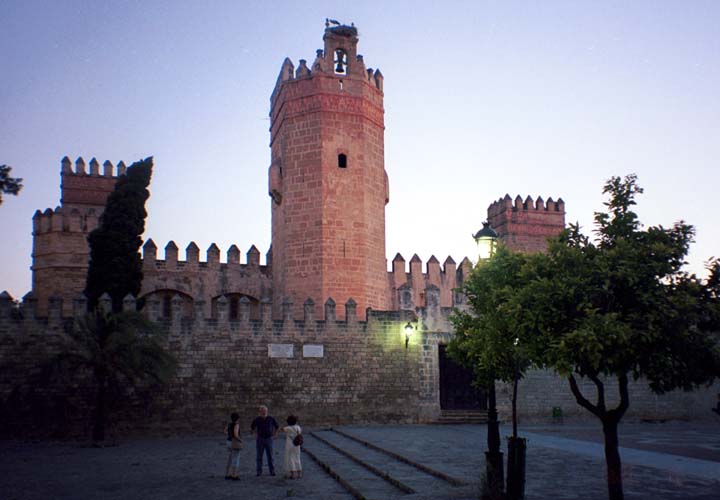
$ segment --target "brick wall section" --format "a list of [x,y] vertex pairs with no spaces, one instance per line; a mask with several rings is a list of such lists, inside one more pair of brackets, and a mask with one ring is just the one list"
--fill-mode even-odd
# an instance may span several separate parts
[[551,197],[546,202],[540,197],[534,200],[528,196],[524,202],[518,195],[514,201],[507,195],[490,205],[488,209],[488,220],[502,241],[512,250],[530,253],[547,250],[547,238],[558,235],[565,227],[565,208],[563,200],[554,201]]
[[[269,175],[269,190],[273,197],[272,216],[274,313],[278,315],[283,297],[290,297],[299,309],[302,300],[310,296],[317,305],[330,298],[342,303],[353,296],[363,317],[367,308],[388,310],[390,302],[385,253],[385,205],[388,200],[388,182],[384,167],[384,137],[382,75],[365,69],[363,60],[356,55],[357,33],[353,27],[326,28],[324,51],[319,51],[311,71],[301,59],[297,72],[288,58],[284,62],[271,98],[271,165]],[[337,49],[345,50],[347,65],[345,74],[336,75],[333,59]],[[344,155],[347,161],[346,168],[339,168],[339,155]]]

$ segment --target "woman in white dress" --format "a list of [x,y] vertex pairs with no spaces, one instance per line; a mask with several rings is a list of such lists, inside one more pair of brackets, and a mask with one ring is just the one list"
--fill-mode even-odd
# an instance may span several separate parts
[[302,478],[301,447],[294,444],[295,437],[302,433],[301,427],[297,424],[298,420],[296,416],[290,415],[287,419],[287,426],[282,429],[286,435],[284,457],[284,466],[286,479]]

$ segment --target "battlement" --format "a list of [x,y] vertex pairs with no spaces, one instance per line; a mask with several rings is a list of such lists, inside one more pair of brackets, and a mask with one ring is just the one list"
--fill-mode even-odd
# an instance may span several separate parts
[[53,210],[48,208],[44,211],[37,210],[33,216],[33,235],[36,236],[54,232],[69,232],[86,233],[97,227],[99,218],[94,209],[89,209],[85,214],[76,208],[67,210],[59,206]]
[[184,269],[194,267],[205,267],[210,268],[222,265],[237,265],[249,268],[268,268],[267,264],[271,261],[271,253],[266,254],[266,265],[260,266],[260,252],[253,244],[246,254],[245,264],[240,264],[240,250],[235,244],[231,245],[226,254],[226,261],[221,265],[220,260],[220,248],[213,242],[206,251],[206,261],[199,261],[200,249],[194,241],[190,242],[185,249],[186,259],[182,261],[178,259],[178,247],[174,241],[169,241],[164,248],[164,260],[157,260],[157,247],[152,239],[148,239],[142,247],[144,270],[154,266],[158,269]]
[[[89,171],[87,170],[85,161],[82,156],[78,157],[75,162],[75,168],[74,169],[71,161],[67,155],[61,161],[61,175],[70,175],[91,176],[96,177],[100,176],[105,177],[112,177],[116,178],[120,176],[125,175],[127,168],[123,161],[119,161],[115,167],[109,160],[104,161],[102,165],[102,175],[100,172],[100,164],[94,156],[89,163]],[[115,174],[112,173],[115,168]]]
[[524,201],[518,194],[513,202],[508,193],[505,196],[492,203],[488,208],[488,217],[494,217],[508,211],[527,211],[550,212],[560,212],[564,214],[565,210],[565,205],[561,197],[555,202],[551,196],[546,202],[539,195],[535,201],[528,195]]
[[398,252],[392,262],[392,271],[388,272],[389,285],[392,292],[392,308],[398,310],[413,310],[418,307],[424,307],[428,306],[427,287],[435,287],[438,291],[438,303],[440,307],[453,307],[459,302],[457,290],[471,270],[472,266],[467,257],[463,259],[459,268],[450,255],[445,260],[441,268],[440,263],[434,255],[430,257],[423,273],[423,263],[417,254],[413,255],[407,270],[405,258]]
[[[357,53],[358,33],[354,25],[350,26],[340,24],[333,26],[327,25],[323,36],[324,48],[316,50],[316,56],[310,68],[306,59],[300,59],[297,69],[290,58],[284,58],[271,98],[271,116],[277,115],[284,106],[276,106],[281,102],[286,105],[290,101],[300,97],[312,100],[312,105],[321,104],[312,97],[319,93],[349,96],[363,96],[374,105],[382,108],[382,96],[384,77],[379,69],[366,68],[363,56]],[[368,87],[372,89],[376,95],[367,92]],[[281,92],[286,95],[281,99]],[[279,123],[274,118],[272,123]],[[307,104],[301,107],[307,108]]]
[[547,239],[558,235],[565,227],[565,204],[561,197],[556,202],[551,196],[546,201],[541,197],[537,197],[534,201],[529,195],[524,200],[518,195],[513,201],[508,194],[493,203],[487,208],[488,220],[497,233],[500,239],[510,248],[517,251],[530,252],[541,252],[547,250]]
[[74,166],[66,155],[61,161],[61,205],[66,208],[93,208],[103,211],[107,197],[113,190],[117,179],[126,173],[126,165],[122,160],[115,166],[107,159],[102,165],[102,170],[99,162],[93,157],[87,166],[82,156],[78,157],[75,162]]
[[142,256],[143,277],[141,295],[145,299],[163,301],[166,314],[169,307],[169,301],[176,295],[183,297],[183,307],[189,311],[195,303],[202,303],[207,315],[217,308],[218,300],[224,296],[237,300],[244,297],[252,302],[252,317],[258,317],[259,302],[264,299],[272,299],[271,251],[266,254],[266,265],[260,265],[260,252],[253,244],[246,254],[245,263],[241,264],[239,248],[234,244],[227,250],[225,263],[220,262],[221,250],[214,242],[207,248],[205,261],[200,261],[200,249],[194,241],[185,247],[185,260],[179,260],[178,246],[171,240],[164,248],[164,260],[157,259],[157,247],[152,239],[148,239],[142,247]]
[[[385,311],[375,311],[368,309],[365,313],[366,320],[359,320],[356,303],[351,297],[343,306],[342,319],[338,319],[337,305],[331,297],[323,305],[324,319],[315,318],[315,305],[311,298],[302,303],[302,317],[293,317],[293,302],[287,298],[282,303],[282,316],[273,320],[271,300],[266,298],[259,302],[259,314],[253,315],[253,302],[244,296],[233,302],[233,296],[220,296],[212,309],[207,309],[203,300],[194,301],[188,309],[183,295],[174,293],[166,303],[156,297],[147,297],[142,312],[147,318],[166,327],[171,334],[181,335],[189,342],[188,334],[196,333],[207,337],[217,334],[243,335],[254,338],[264,334],[275,336],[298,337],[368,333],[368,323],[390,320],[399,324],[398,334],[405,333],[402,328],[408,321],[419,322],[416,330],[428,332],[448,331],[451,309],[438,307],[438,288],[431,285],[426,293],[431,299],[428,307],[413,310]],[[82,293],[71,301],[73,307],[67,307],[60,296],[51,296],[46,313],[39,313],[36,296],[29,292],[20,302],[16,301],[5,291],[0,296],[0,334],[38,333],[61,334],[66,323],[83,316],[87,311],[87,299]],[[136,311],[136,298],[129,295],[123,301],[123,311]],[[99,308],[111,310],[111,300],[106,293],[99,301]],[[396,340],[399,345],[403,339],[398,335]]]

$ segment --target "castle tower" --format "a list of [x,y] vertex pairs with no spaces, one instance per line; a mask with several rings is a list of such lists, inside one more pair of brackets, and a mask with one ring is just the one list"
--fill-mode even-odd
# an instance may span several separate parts
[[[290,59],[285,59],[271,98],[271,165],[269,171],[269,189],[272,200],[272,242],[274,311],[277,316],[284,297],[290,297],[298,314],[306,298],[312,298],[318,314],[328,297],[343,305],[350,297],[356,301],[359,316],[364,317],[366,307],[389,309],[389,292],[385,252],[385,206],[389,199],[388,179],[384,167],[384,132],[383,77],[379,70],[366,69],[362,57],[357,54],[358,33],[354,26],[339,25],[330,27],[326,24],[323,50],[319,50],[311,69],[301,58],[297,71]],[[339,316],[345,314],[341,306]]]
[[558,235],[565,227],[565,204],[561,197],[556,201],[549,197],[546,203],[541,196],[534,200],[529,196],[524,200],[518,195],[513,201],[507,193],[505,196],[494,202],[488,207],[488,220],[506,246],[513,250],[530,253],[537,252],[543,252],[547,250],[547,239]]
[[80,157],[76,160],[74,170],[70,159],[66,156],[61,161],[61,206],[53,210],[37,211],[33,217],[32,290],[36,300],[39,314],[45,314],[49,298],[54,295],[63,298],[63,310],[68,315],[72,310],[73,302],[85,288],[89,256],[88,234],[98,226],[100,216],[104,210],[107,197],[113,190],[118,176],[125,173],[125,164],[121,161],[117,166],[117,175],[113,175],[113,165],[107,160],[101,166],[94,157],[87,166],[84,159]]

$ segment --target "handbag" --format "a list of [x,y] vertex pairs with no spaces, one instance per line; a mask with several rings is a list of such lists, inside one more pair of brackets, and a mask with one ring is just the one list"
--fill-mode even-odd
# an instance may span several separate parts
[[304,442],[303,436],[300,432],[299,434],[297,434],[293,440],[293,444],[296,446],[302,446]]

